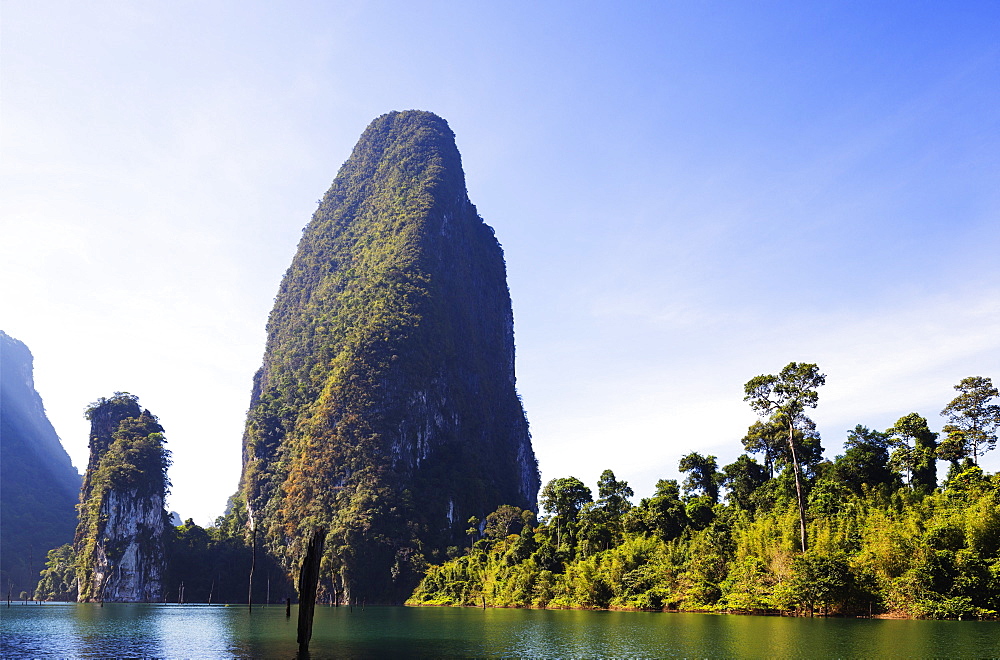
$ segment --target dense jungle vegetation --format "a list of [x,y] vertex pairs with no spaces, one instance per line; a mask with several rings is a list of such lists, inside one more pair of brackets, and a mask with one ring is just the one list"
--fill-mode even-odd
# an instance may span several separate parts
[[[599,476],[597,497],[576,477],[553,479],[541,491],[542,519],[510,505],[501,507],[482,520],[470,519],[469,548],[451,548],[452,560],[430,567],[409,604],[511,607],[660,609],[765,613],[788,612],[857,615],[881,614],[934,618],[995,617],[1000,607],[1000,474],[987,475],[978,465],[979,456],[995,447],[1000,420],[1000,406],[990,402],[999,395],[989,378],[970,377],[955,387],[961,393],[941,411],[948,421],[941,434],[931,432],[924,417],[912,412],[884,431],[858,425],[847,433],[843,454],[826,460],[816,428],[803,412],[817,403],[817,388],[826,381],[814,365],[791,363],[780,374],[755,378],[746,385],[746,399],[762,416],[741,441],[746,452],[721,469],[715,457],[692,452],[679,460],[684,481],[660,480],[654,495],[634,505],[632,489],[607,469]],[[947,477],[938,483],[937,462],[948,464]]]

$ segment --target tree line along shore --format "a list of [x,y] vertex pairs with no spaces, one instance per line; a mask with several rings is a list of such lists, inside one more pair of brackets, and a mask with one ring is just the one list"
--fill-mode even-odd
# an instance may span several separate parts
[[[741,440],[746,453],[721,468],[714,456],[691,452],[678,461],[683,480],[660,480],[653,495],[634,504],[632,488],[608,469],[599,476],[596,494],[575,476],[550,480],[540,492],[541,514],[505,504],[483,518],[470,518],[464,547],[451,546],[442,554],[420,558],[421,581],[406,602],[411,605],[735,612],[739,613],[995,619],[1000,608],[1000,474],[987,474],[977,463],[995,447],[1000,421],[999,393],[988,377],[969,377],[954,387],[959,393],[941,412],[948,422],[936,433],[919,413],[904,415],[889,429],[877,430],[860,425],[848,431],[842,455],[826,459],[819,434],[805,411],[816,406],[825,377],[814,364],[791,363],[778,374],[755,377],[745,385],[746,400],[761,416]],[[239,500],[207,530],[189,521],[172,529],[165,547],[164,600],[170,602],[281,602],[297,593],[288,572],[253,535]],[[66,546],[52,550],[34,596],[39,600],[77,600],[80,580],[92,571],[85,556]],[[320,602],[337,602],[334,584],[328,576],[319,580]],[[168,462],[160,454],[154,470],[163,475]],[[113,473],[128,473],[116,462]]]
[[[632,504],[633,490],[607,469],[600,475],[596,497],[577,477],[552,479],[541,492],[542,517],[507,505],[481,520],[470,520],[468,548],[450,548],[451,560],[430,568],[408,603],[418,605],[697,611],[809,615],[892,616],[923,618],[996,618],[1000,605],[1000,474],[986,474],[978,465],[979,457],[995,447],[1000,418],[996,389],[988,378],[969,377],[955,387],[960,394],[941,411],[947,422],[941,433],[931,432],[923,416],[913,412],[882,432],[859,425],[848,432],[842,455],[825,459],[820,438],[804,410],[817,404],[817,390],[826,380],[815,365],[791,363],[780,374],[757,377],[746,384],[746,400],[762,416],[741,441],[746,452],[721,469],[715,457],[691,453],[679,459],[684,481],[660,480],[653,496]],[[943,479],[938,478],[938,464],[948,465]]]

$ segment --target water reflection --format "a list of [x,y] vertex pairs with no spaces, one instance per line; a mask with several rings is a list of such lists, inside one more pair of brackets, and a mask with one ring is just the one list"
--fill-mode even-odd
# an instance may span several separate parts
[[[372,657],[770,657],[1000,657],[1000,622],[899,621],[728,616],[703,614],[432,608],[319,608],[316,612],[311,658]],[[251,615],[245,607],[111,604],[104,605],[48,604],[0,608],[0,654],[4,657],[102,657],[295,658],[296,610],[286,619],[283,606],[256,607]]]
[[[236,631],[233,624],[234,617],[223,607],[202,605],[187,605],[183,606],[168,606],[155,617],[156,636],[159,647],[159,657],[174,658],[201,657],[205,654],[213,655],[217,654],[233,656],[238,648]],[[237,614],[236,609],[231,614]]]

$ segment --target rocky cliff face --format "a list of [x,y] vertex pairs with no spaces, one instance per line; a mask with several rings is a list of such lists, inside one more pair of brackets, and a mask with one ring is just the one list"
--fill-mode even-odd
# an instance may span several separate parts
[[87,414],[91,422],[90,459],[83,486],[79,522],[74,543],[80,601],[137,602],[157,602],[163,599],[163,581],[166,568],[166,532],[169,528],[169,517],[164,508],[169,455],[164,446],[163,429],[151,413],[140,409],[137,398],[127,393],[117,393],[109,399],[101,399],[90,407]]
[[241,493],[252,524],[263,530],[270,548],[293,565],[310,528],[318,523],[329,529],[326,565],[332,569],[323,587],[339,600],[398,601],[404,599],[425,559],[437,559],[446,546],[462,544],[470,515],[481,517],[503,503],[534,509],[540,480],[524,413],[515,389],[513,320],[502,251],[491,228],[483,222],[467,195],[459,152],[447,123],[431,113],[411,111],[383,115],[368,127],[307,226],[292,263],[283,280],[268,323],[268,339],[262,368],[255,378],[245,436]]
[[[135,491],[109,491],[101,507],[101,516],[107,518],[102,530],[103,542],[95,544],[92,596],[110,602],[157,602],[163,599],[163,579],[165,568],[163,541],[167,527],[164,519],[162,497],[142,496]],[[103,591],[98,591],[98,585],[103,585]]]
[[47,551],[71,541],[76,520],[76,506],[80,485],[80,477],[46,416],[42,401],[34,386],[32,354],[25,344],[0,331],[0,578],[5,589],[9,583],[14,594],[33,590],[45,561]]

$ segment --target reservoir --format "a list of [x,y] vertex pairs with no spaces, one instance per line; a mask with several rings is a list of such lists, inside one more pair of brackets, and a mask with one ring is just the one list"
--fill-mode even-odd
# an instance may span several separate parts
[[[860,657],[901,658],[926,657],[1000,657],[1000,622],[797,618],[676,613],[448,608],[373,607],[317,607],[310,657],[317,658],[579,657],[584,658],[743,657],[747,658]],[[246,606],[118,604],[80,604],[48,603],[0,607],[0,657],[28,657],[295,658],[296,607],[287,619],[283,605],[260,606],[248,613]]]

